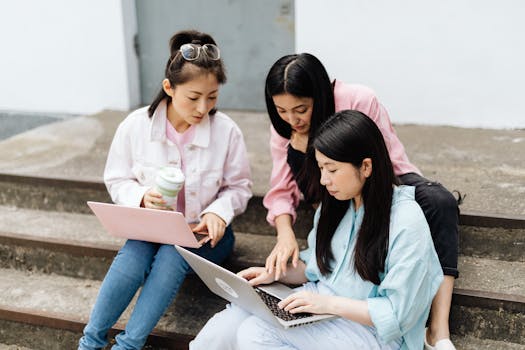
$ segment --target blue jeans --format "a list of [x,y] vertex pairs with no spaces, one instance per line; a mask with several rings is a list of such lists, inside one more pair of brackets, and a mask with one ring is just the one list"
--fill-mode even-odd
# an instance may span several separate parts
[[[100,349],[108,343],[107,338],[108,331],[116,322],[131,301],[138,289],[142,286],[142,290],[124,331],[115,337],[116,343],[112,348],[113,350],[130,349],[141,349],[145,343],[148,336],[175,297],[187,273],[192,271],[189,266],[172,245],[160,244],[134,240],[128,240],[118,253],[113,262],[102,284],[88,323],[84,330],[84,335],[79,342],[79,349]],[[209,243],[200,248],[189,250],[215,263],[219,264],[227,258],[233,249],[234,239],[232,228],[228,226],[223,237],[213,249]]]

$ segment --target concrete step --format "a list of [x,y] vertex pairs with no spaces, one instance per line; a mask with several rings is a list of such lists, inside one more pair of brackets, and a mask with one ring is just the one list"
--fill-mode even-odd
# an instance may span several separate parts
[[[89,278],[102,280],[119,248],[118,244],[111,245],[93,244],[78,244],[74,242],[65,242],[61,240],[46,239],[45,241],[38,237],[32,236],[4,234],[0,236],[0,267],[31,271],[37,271],[45,273],[50,273],[79,278]],[[265,259],[273,247],[274,243],[274,237],[237,232],[235,234],[236,240],[234,252],[225,265],[232,269],[264,264]],[[302,249],[306,246],[306,240],[298,239]]]
[[[87,200],[106,202],[111,202],[104,184],[100,179],[94,178],[87,180],[79,180],[71,177],[67,178],[27,175],[11,174],[4,171],[0,175],[0,206],[14,206],[31,209],[77,213],[92,213],[86,204]],[[491,215],[487,212],[483,213],[470,211],[462,212],[460,219],[461,224],[466,226],[499,227],[511,229],[525,227],[525,218],[518,215]],[[265,222],[266,210],[262,204],[262,197],[265,193],[254,191],[254,196],[250,201],[246,212],[237,218],[238,224],[242,225],[242,231],[264,234],[273,234],[274,230]],[[304,237],[308,234],[311,227],[311,221],[313,209],[307,205],[301,204],[298,211],[298,220],[295,225],[298,233]],[[246,231],[245,226],[251,228]]]
[[[74,349],[82,330],[89,316],[90,311],[95,301],[101,281],[68,277],[51,274],[10,269],[0,269],[0,291],[2,295],[0,302],[0,329],[4,329],[1,341],[41,348]],[[206,319],[225,306],[225,301],[210,293],[198,278],[193,277],[186,280],[180,293],[153,332],[150,340],[153,345],[169,348],[183,348],[202,326]],[[112,330],[112,335],[123,328],[130,316],[135,298]],[[19,343],[19,339],[32,338],[34,335],[38,342]],[[37,333],[27,337],[36,329]],[[46,340],[40,343],[40,337]]]
[[[522,150],[525,139],[522,130],[501,130],[456,128],[443,126],[407,125],[395,124],[395,129],[411,161],[430,179],[437,180],[450,190],[457,190],[467,196],[462,209],[503,214],[525,215],[525,203],[522,199],[525,187],[525,171],[522,166],[525,162],[525,154]],[[93,115],[77,117],[33,129],[0,142],[0,173],[9,173],[97,181],[101,181],[108,150],[118,124],[125,118],[128,112],[107,110]],[[225,112],[237,123],[243,132],[251,165],[254,184],[254,193],[261,195],[268,190],[271,162],[269,145],[270,131],[270,121],[266,113],[230,110]]]
[[[14,322],[3,322],[2,329],[12,331],[12,335],[18,335],[18,338],[6,338],[3,342],[12,344],[0,344],[0,350],[53,350],[74,349],[79,337],[81,336],[81,332],[74,332],[61,329],[57,329]],[[482,339],[471,336],[460,336],[452,334],[451,338],[455,345],[457,350],[525,350],[525,345],[502,341],[498,341],[487,339]],[[163,350],[167,349],[186,350],[188,344],[182,344],[168,343],[168,341],[160,336],[151,335],[147,344],[143,350]],[[31,334],[39,339],[31,341],[26,335]],[[31,344],[30,347],[14,344]]]
[[[86,204],[87,200],[105,202],[112,202],[103,181],[97,180],[77,180],[66,178],[11,174],[3,172],[0,176],[0,206],[9,206],[36,210],[91,214],[91,210]],[[255,195],[249,202],[246,212],[236,218],[236,223],[240,230],[261,234],[275,234],[273,229],[265,221],[266,211],[262,204],[262,195]],[[313,214],[313,210],[305,205],[301,205],[298,210],[298,219],[295,225],[297,233],[302,237],[306,237],[311,227]]]
[[[0,206],[0,267],[59,274],[79,278],[103,279],[112,260],[124,240],[107,234],[94,215],[73,213],[43,211]],[[236,242],[235,252],[227,264],[233,267],[245,267],[263,263],[275,243],[275,238],[272,236],[244,233],[235,226]],[[302,248],[306,246],[305,239],[298,239]]]
[[[81,279],[37,272],[22,271],[13,269],[0,269],[0,292],[3,296],[0,303],[0,341],[9,344],[16,344],[36,349],[73,349],[87,320],[101,282],[97,280]],[[152,348],[184,349],[186,345],[211,315],[224,307],[225,301],[211,294],[197,277],[191,276],[186,279],[180,294],[156,327],[149,341]],[[460,349],[525,349],[525,340],[523,334],[523,309],[521,314],[514,315],[514,320],[505,319],[503,324],[495,324],[490,317],[485,316],[476,324],[470,320],[473,330],[466,332],[468,327],[463,327],[459,333],[454,328],[454,340]],[[121,329],[130,315],[130,307],[124,313],[111,334]],[[509,336],[509,330],[521,328],[522,336]],[[468,306],[460,312],[469,314]],[[488,339],[487,334],[494,336]],[[453,310],[459,306],[454,304]]]
[[[53,272],[71,276],[102,279],[114,255],[125,240],[108,235],[94,215],[87,214],[47,211],[0,206],[0,251],[2,255],[1,266],[41,270],[45,272]],[[525,241],[525,229],[494,227],[460,226],[461,255],[510,261],[525,262],[525,256],[522,252]],[[237,251],[245,250],[249,253],[244,254],[245,263],[252,262],[259,263],[264,261],[264,255],[271,250],[275,240],[273,236],[269,236],[265,239],[253,234],[237,234]],[[254,232],[240,220],[233,223],[236,232]],[[250,246],[264,247],[250,252]],[[251,229],[255,226],[252,221]],[[305,242],[301,240],[303,247]]]
[[0,350],[33,350],[33,349],[22,346],[14,345],[0,344]]
[[525,344],[525,262],[505,261],[464,256],[460,256],[459,261],[460,278],[456,279],[452,303],[450,322],[451,331],[459,335],[472,335],[479,338],[502,340]]
[[[14,237],[20,235],[34,241],[38,237],[46,238],[47,243],[57,243],[62,242],[66,244],[82,246],[96,250],[101,248],[114,249],[123,241],[111,237],[107,234],[94,216],[88,211],[84,214],[76,212],[52,211],[4,205],[0,205],[0,242],[13,241]],[[522,252],[525,245],[525,218],[515,217],[492,216],[476,214],[463,214],[460,229],[460,253],[464,255],[483,257],[512,261],[525,261],[525,256]],[[251,198],[247,211],[234,220],[233,225],[235,231],[274,236],[274,230],[265,220],[266,211],[262,205],[262,201],[260,197]],[[298,230],[298,237],[305,238],[310,229],[313,212],[304,205],[300,207],[299,219],[295,226]],[[106,257],[103,252],[86,254],[85,255],[101,254]],[[84,202],[83,207],[89,209]]]
[[486,339],[482,339],[476,338],[472,336],[462,336],[452,335],[452,340],[457,350],[525,350],[525,345],[501,341],[497,341]]

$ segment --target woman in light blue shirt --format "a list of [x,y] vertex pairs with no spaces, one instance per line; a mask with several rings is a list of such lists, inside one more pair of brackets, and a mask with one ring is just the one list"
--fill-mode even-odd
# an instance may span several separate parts
[[[308,249],[302,252],[297,267],[290,265],[279,281],[290,284],[303,284],[296,292],[280,302],[279,306],[292,313],[304,312],[336,314],[339,318],[285,330],[268,323],[232,304],[209,320],[205,326],[190,345],[191,349],[338,349],[423,349],[424,329],[432,300],[443,278],[442,272],[425,218],[414,198],[414,187],[399,186],[381,133],[372,120],[358,111],[345,110],[335,114],[321,127],[312,143],[304,170],[318,179],[321,186],[312,185],[309,191],[320,191],[322,201],[314,219],[314,227],[308,237]],[[275,279],[274,272],[270,273],[263,267],[253,267],[238,273],[253,285],[272,283]]]

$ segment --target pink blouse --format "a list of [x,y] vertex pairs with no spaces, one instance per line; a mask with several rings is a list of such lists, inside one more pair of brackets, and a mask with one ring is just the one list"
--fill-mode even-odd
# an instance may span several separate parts
[[[396,134],[386,110],[379,102],[373,91],[369,88],[361,85],[347,84],[337,81],[334,88],[335,110],[339,111],[347,109],[358,110],[371,118],[379,128],[385,140],[393,165],[395,174],[399,176],[410,172],[421,174],[418,168],[409,161],[403,145]],[[270,181],[270,188],[263,200],[264,206],[268,209],[267,220],[271,225],[275,225],[275,217],[284,214],[290,214],[295,222],[296,216],[296,210],[302,195],[294,179],[290,168],[287,162],[287,148],[290,141],[282,137],[271,127],[270,147],[273,164]]]

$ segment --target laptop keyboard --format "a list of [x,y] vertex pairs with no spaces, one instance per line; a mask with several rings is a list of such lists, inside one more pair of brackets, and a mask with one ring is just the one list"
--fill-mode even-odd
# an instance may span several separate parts
[[313,315],[310,313],[299,313],[293,314],[289,312],[279,308],[277,304],[282,300],[256,287],[255,290],[274,315],[279,318],[286,321],[290,321],[305,318]]

